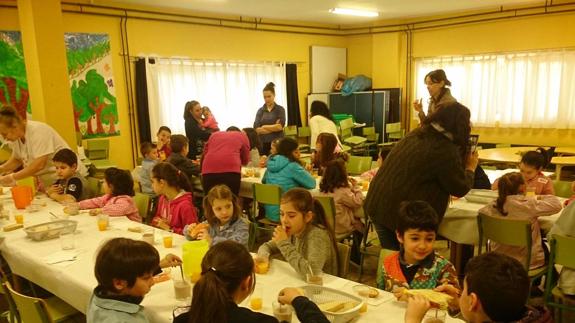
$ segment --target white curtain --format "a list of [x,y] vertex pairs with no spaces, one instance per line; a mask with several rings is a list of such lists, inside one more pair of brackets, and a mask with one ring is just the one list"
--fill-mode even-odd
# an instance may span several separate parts
[[199,101],[202,106],[208,106],[219,124],[219,128],[223,130],[232,125],[240,128],[247,127],[252,127],[257,110],[264,104],[262,93],[264,86],[269,82],[275,82],[276,103],[286,108],[286,85],[285,64],[276,62],[247,63],[219,61],[198,61],[186,59],[171,59],[155,59],[155,64],[146,63],[149,109],[152,138],[155,138],[157,129],[163,125],[170,127],[173,134],[185,134],[183,114],[185,103],[192,100]]
[[496,126],[534,128],[548,128],[571,129],[575,128],[575,51],[555,51],[450,57],[442,57],[416,60],[416,77],[415,98],[430,99],[424,83],[424,78],[427,73],[436,69],[444,69],[448,78],[452,83],[451,92],[456,99],[471,110],[471,118],[474,125],[489,127]]

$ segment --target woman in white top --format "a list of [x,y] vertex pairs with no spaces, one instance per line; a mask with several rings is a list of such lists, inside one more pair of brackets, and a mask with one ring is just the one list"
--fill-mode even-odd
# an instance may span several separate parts
[[[14,186],[17,180],[32,176],[38,177],[46,188],[55,180],[55,169],[52,163],[52,157],[59,150],[63,148],[70,148],[64,140],[52,127],[44,123],[23,119],[14,108],[8,106],[0,108],[0,134],[5,142],[10,146],[12,153],[10,159],[0,166],[0,174],[7,174],[0,177],[0,185],[10,186]],[[83,163],[78,163],[78,170],[83,176],[87,173]],[[21,166],[21,170],[15,171]]]
[[331,133],[337,138],[338,142],[338,147],[342,148],[341,147],[341,143],[338,136],[337,128],[333,120],[329,109],[325,103],[321,101],[313,101],[311,105],[310,112],[311,116],[309,120],[309,124],[311,135],[311,140],[310,144],[312,149],[315,149],[317,138],[320,133]]

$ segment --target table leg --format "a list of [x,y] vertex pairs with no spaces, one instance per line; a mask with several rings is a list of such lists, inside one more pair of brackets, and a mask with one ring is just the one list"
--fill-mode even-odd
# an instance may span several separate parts
[[460,283],[464,281],[463,280],[465,275],[464,273],[465,267],[467,263],[474,255],[474,245],[461,244],[453,242],[450,242],[450,260],[454,266],[457,272]]
[[556,179],[558,182],[561,178],[561,173],[562,165],[556,165]]

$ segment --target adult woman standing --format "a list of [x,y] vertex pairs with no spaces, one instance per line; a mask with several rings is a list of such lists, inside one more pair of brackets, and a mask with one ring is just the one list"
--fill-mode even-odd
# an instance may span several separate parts
[[436,211],[441,221],[446,211],[450,195],[462,197],[472,188],[474,177],[474,171],[478,163],[477,153],[470,153],[468,142],[471,128],[470,123],[470,112],[466,107],[458,103],[453,103],[443,107],[424,120],[423,126],[411,132],[395,146],[385,160],[383,165],[372,180],[363,208],[373,221],[381,243],[381,247],[398,250],[399,246],[395,233],[400,204],[402,201],[421,200],[428,202]]
[[341,147],[341,143],[338,136],[337,128],[333,120],[332,116],[326,103],[319,101],[313,101],[310,108],[310,115],[309,124],[311,135],[311,141],[310,143],[311,149],[315,149],[317,138],[319,134],[324,133],[329,133],[334,135],[337,140],[338,147],[342,148]]
[[[9,106],[0,108],[0,133],[4,140],[7,141],[12,151],[12,155],[5,163],[0,166],[0,173],[8,175],[0,176],[0,185],[11,186],[16,185],[16,181],[31,176],[35,176],[44,187],[51,185],[55,179],[55,169],[52,163],[52,157],[59,150],[63,148],[70,148],[60,135],[50,126],[40,122],[22,119],[18,114],[15,109]],[[82,175],[86,175],[87,171],[83,163],[78,163],[78,169]],[[17,172],[16,170],[21,167],[23,168]]]
[[451,86],[451,82],[447,78],[444,70],[438,69],[428,73],[424,79],[427,89],[430,95],[427,116],[423,111],[423,107],[421,99],[417,100],[417,98],[413,103],[413,107],[417,112],[421,125],[425,119],[430,117],[430,115],[438,111],[441,107],[458,101],[452,96],[448,86]]
[[189,141],[189,149],[188,158],[195,160],[198,156],[202,154],[204,144],[210,136],[211,132],[203,128],[202,111],[202,107],[198,101],[193,100],[186,103],[184,113],[186,138],[187,137]]
[[212,134],[206,143],[202,160],[201,170],[203,191],[206,193],[215,185],[224,184],[228,186],[233,193],[237,196],[239,193],[241,178],[241,166],[247,164],[250,160],[250,145],[247,135],[233,127],[229,127],[226,132],[217,132]]
[[261,155],[269,155],[272,141],[283,136],[283,127],[285,126],[286,116],[285,110],[282,106],[275,104],[275,85],[273,82],[269,82],[263,89],[263,95],[265,103],[257,112],[253,127],[260,137],[260,140],[262,144],[262,148]]

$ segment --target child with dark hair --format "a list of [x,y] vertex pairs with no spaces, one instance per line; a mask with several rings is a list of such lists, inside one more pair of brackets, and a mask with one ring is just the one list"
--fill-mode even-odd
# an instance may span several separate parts
[[187,225],[183,230],[184,234],[188,240],[197,239],[202,239],[207,241],[212,246],[220,242],[228,240],[236,241],[248,248],[249,228],[248,224],[242,216],[242,210],[238,199],[226,185],[217,185],[211,188],[203,200],[203,208],[207,223],[204,222],[200,230],[196,224]]
[[156,194],[160,196],[155,215],[150,224],[164,230],[171,230],[176,233],[183,234],[183,230],[186,225],[198,222],[197,211],[193,203],[193,197],[191,191],[191,186],[185,174],[169,163],[164,162],[156,165],[152,170],[152,186]]
[[[223,241],[209,249],[201,263],[202,273],[201,278],[194,284],[192,301],[189,311],[180,315],[174,319],[174,323],[204,323],[208,322],[229,323],[251,322],[268,323],[278,323],[277,319],[272,316],[252,311],[244,307],[237,306],[252,293],[256,284],[256,277],[253,271],[254,263],[252,257],[245,247],[235,241]],[[283,304],[292,305],[300,322],[305,323],[325,323],[329,322],[325,316],[314,303],[304,296],[300,289],[292,288],[285,288],[278,294],[278,301]]]
[[[284,137],[279,142],[277,147],[278,153],[270,156],[267,162],[267,169],[262,179],[262,183],[269,184],[275,184],[281,186],[283,193],[295,187],[302,187],[307,189],[311,189],[315,188],[316,184],[315,178],[303,168],[299,159],[300,154],[297,141],[288,137]],[[275,205],[268,205],[264,205],[266,218],[277,223],[279,220],[279,208]]]
[[158,156],[160,161],[164,161],[170,156],[172,151],[170,147],[170,141],[171,131],[169,127],[165,126],[161,126],[158,131],[157,134],[157,142]]
[[259,150],[261,150],[261,143],[258,135],[254,128],[243,128],[242,131],[247,135],[250,145],[250,161],[246,167],[260,167],[260,157]]
[[377,163],[377,167],[374,168],[362,173],[360,177],[365,180],[371,181],[375,175],[376,175],[379,170],[388,154],[390,153],[391,149],[381,149],[378,156]]
[[401,246],[400,251],[387,256],[380,265],[381,269],[377,276],[377,282],[378,288],[394,292],[398,298],[403,295],[404,289],[433,289],[444,284],[449,284],[459,290],[459,284],[454,266],[446,259],[434,251],[433,245],[435,241],[439,224],[437,213],[426,201],[405,201],[400,206],[396,234]]
[[336,159],[341,159],[346,162],[349,158],[349,155],[346,153],[341,151],[338,145],[338,141],[336,136],[330,133],[320,133],[317,138],[316,146],[315,147],[315,151],[312,157],[312,166],[318,169],[318,174],[321,176],[326,165],[330,161]]
[[[542,242],[540,226],[538,221],[538,217],[552,215],[559,212],[562,208],[561,202],[555,195],[538,195],[531,197],[524,195],[526,183],[522,174],[515,172],[503,175],[498,181],[498,198],[491,204],[487,205],[479,210],[479,213],[497,217],[502,216],[513,219],[529,220],[531,222],[532,238],[531,258],[530,269],[534,269],[545,265],[545,259],[546,247]],[[527,260],[527,248],[500,244],[495,242],[490,242],[491,250],[507,254],[525,264]]]
[[62,203],[67,202],[73,202],[83,200],[91,197],[91,193],[88,186],[85,178],[79,173],[77,168],[78,164],[78,159],[76,153],[66,147],[56,152],[53,157],[52,160],[55,167],[58,180],[48,188],[47,195],[54,200]]
[[[529,151],[524,154],[519,165],[519,169],[524,179],[526,188],[534,190],[536,195],[554,195],[555,193],[552,180],[545,176],[542,172],[548,164],[550,160],[550,157],[547,150],[540,147],[533,151]],[[499,179],[497,179],[492,185],[492,190],[497,190]]]
[[[439,286],[436,290],[446,293],[453,297],[450,306],[457,306],[461,311],[462,315],[466,322],[474,323],[493,322],[538,323],[552,323],[553,319],[550,312],[541,307],[526,306],[529,295],[530,282],[527,272],[522,263],[504,254],[493,252],[489,252],[480,255],[470,260],[467,265],[462,292],[450,285]],[[430,302],[421,296],[409,297],[405,318],[405,323],[420,323],[430,307]]]
[[183,135],[172,135],[170,141],[170,145],[172,153],[166,161],[173,165],[184,173],[188,178],[191,181],[200,174],[200,169],[198,165],[194,163],[191,159],[187,158],[189,151],[189,142],[187,137]]
[[140,215],[132,197],[135,195],[134,188],[134,183],[130,173],[126,170],[111,167],[105,170],[104,175],[103,189],[105,194],[103,196],[81,201],[79,203],[80,209],[91,209],[89,214],[94,215],[102,213],[112,216],[127,216],[131,221],[142,222]]
[[98,252],[94,272],[99,285],[94,290],[86,315],[87,322],[133,322],[144,323],[149,321],[144,312],[143,307],[139,305],[154,283],[154,275],[160,272],[160,268],[181,265],[181,259],[174,255],[169,254],[160,261],[158,252],[155,248],[146,242],[124,238],[115,238],[106,242]]
[[336,242],[327,220],[326,215],[319,201],[313,198],[309,191],[301,188],[294,188],[283,194],[280,205],[281,211],[281,225],[276,227],[271,241],[262,244],[258,250],[258,256],[263,257],[279,253],[294,269],[299,275],[305,277],[308,272],[319,273],[338,274],[338,259]]
[[148,142],[143,142],[140,147],[140,151],[143,157],[141,168],[141,170],[138,175],[142,193],[154,196],[155,194],[152,188],[151,181],[151,173],[152,169],[158,162],[158,152],[156,144]]

